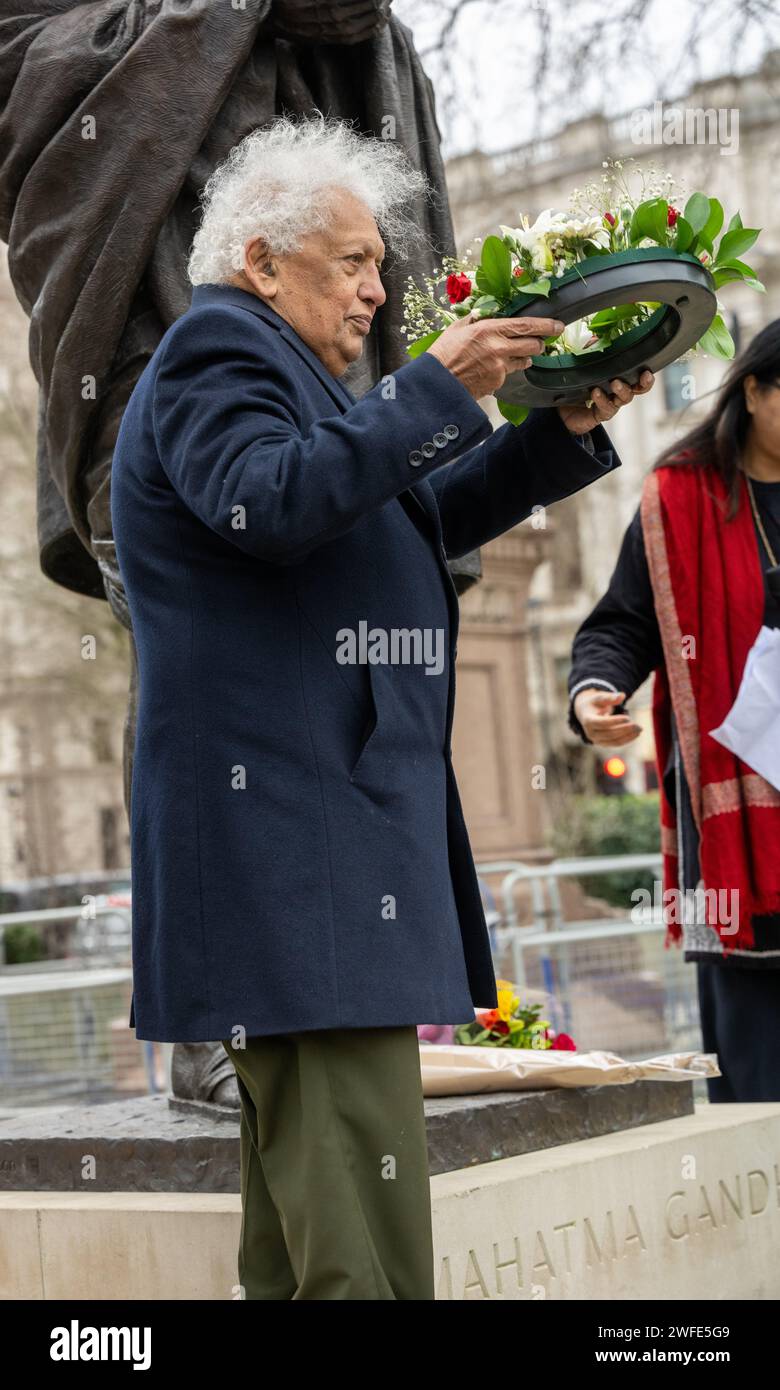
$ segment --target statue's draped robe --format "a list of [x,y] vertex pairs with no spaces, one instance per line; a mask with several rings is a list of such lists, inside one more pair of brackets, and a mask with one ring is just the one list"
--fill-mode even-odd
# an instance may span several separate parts
[[[382,273],[388,295],[359,361],[343,378],[357,396],[406,361],[401,327],[405,276],[430,273],[441,255],[455,253],[431,84],[414,49],[409,29],[389,13],[390,1],[243,0],[236,9],[226,0],[4,0],[0,42],[0,237],[8,243],[10,276],[18,298],[30,318],[30,361],[39,386],[37,453],[38,544],[42,571],[63,587],[107,600],[123,625],[131,626],[111,533],[110,472],[116,434],[128,396],[165,331],[190,305],[187,256],[200,216],[199,194],[212,170],[244,136],[279,113],[331,115],[355,121],[360,132],[396,139],[433,185],[433,198],[419,198],[415,216],[431,246]],[[184,1094],[209,1098],[234,1069],[219,1045],[179,1045],[173,1084]],[[135,728],[137,670],[134,649],[124,743],[125,805],[129,808]],[[450,565],[460,592],[480,575],[477,551]]]
[[247,0],[236,10],[227,1],[107,0],[77,5],[65,0],[5,0],[0,35],[0,235],[8,243],[10,274],[16,294],[30,318],[30,360],[39,385],[38,476],[38,540],[42,570],[57,583],[92,596],[110,598],[120,620],[130,625],[111,541],[109,494],[111,455],[121,413],[132,388],[166,328],[189,307],[186,259],[200,216],[198,196],[209,174],[241,138],[279,112],[310,114],[314,109],[352,120],[363,133],[394,135],[434,185],[434,200],[419,199],[416,216],[436,249],[390,268],[387,297],[360,361],[344,377],[357,396],[405,361],[401,296],[406,274],[429,272],[438,255],[455,251],[431,87],[414,49],[410,32],[379,0],[303,7],[302,28],[313,27],[312,15],[320,11],[342,42],[317,45],[278,37],[285,11],[266,0]]

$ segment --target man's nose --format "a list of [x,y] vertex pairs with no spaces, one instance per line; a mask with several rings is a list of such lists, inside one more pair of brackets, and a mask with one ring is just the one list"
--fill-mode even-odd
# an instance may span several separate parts
[[361,299],[370,300],[375,303],[377,307],[383,305],[387,298],[378,269],[375,265],[361,285],[359,292]]

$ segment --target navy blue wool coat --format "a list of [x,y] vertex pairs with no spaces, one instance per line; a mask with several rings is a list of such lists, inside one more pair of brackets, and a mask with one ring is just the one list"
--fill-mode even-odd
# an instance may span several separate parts
[[594,453],[568,432],[556,411],[535,411],[523,425],[496,429],[457,378],[429,353],[411,361],[356,400],[281,317],[250,292],[224,285],[196,286],[190,309],[168,329],[133,391],[121,423],[112,469],[112,525],[137,646],[139,694],[131,799],[134,997],[130,1020],[139,1038],[166,1041],[218,1041],[242,1024],[249,1036],[313,1029],[464,1022],[497,1002],[490,944],[450,754],[459,602],[446,563],[499,536],[532,511],[582,488],[620,463],[602,426],[593,431]]

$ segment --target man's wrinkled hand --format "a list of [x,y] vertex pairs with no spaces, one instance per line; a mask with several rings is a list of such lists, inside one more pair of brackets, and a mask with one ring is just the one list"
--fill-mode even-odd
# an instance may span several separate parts
[[629,403],[637,396],[646,394],[654,386],[655,376],[647,369],[641,376],[639,384],[633,388],[621,379],[615,379],[610,383],[612,395],[597,387],[592,390],[590,397],[591,405],[561,405],[556,408],[568,430],[577,435],[583,434],[612,419],[620,408]]

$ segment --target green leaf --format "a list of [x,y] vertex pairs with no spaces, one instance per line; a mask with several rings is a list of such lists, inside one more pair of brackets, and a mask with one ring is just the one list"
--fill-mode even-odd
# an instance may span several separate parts
[[708,330],[698,342],[697,346],[703,351],[714,357],[729,359],[733,358],[735,354],[735,345],[728,329],[721,315],[716,314]]
[[742,260],[732,259],[720,265],[730,268],[735,268],[742,272],[746,278],[756,278],[754,270]]
[[497,312],[500,307],[499,301],[492,295],[485,294],[478,297],[474,302],[472,306],[472,312],[479,318],[491,316]]
[[513,425],[518,426],[527,418],[530,408],[525,406],[512,404],[508,402],[497,399],[497,405],[501,415]]
[[737,211],[730,220],[727,230],[727,232],[743,227],[743,225],[740,213]]
[[481,1029],[480,1032],[475,1035],[477,1036],[470,1039],[475,1045],[478,1042],[484,1042],[485,1038],[489,1038],[491,1035],[491,1030],[487,1029]]
[[716,290],[726,284],[744,280],[744,276],[732,266],[724,266],[715,268],[711,272]]
[[504,297],[511,291],[512,269],[510,249],[502,239],[494,235],[489,235],[483,243],[480,264],[477,274],[477,282],[479,287],[499,298]]
[[704,234],[711,245],[722,228],[724,217],[724,212],[721,203],[715,198],[709,198],[710,209],[710,213],[707,221],[703,229]]
[[684,216],[680,216],[675,225],[675,235],[674,248],[679,254],[690,249],[695,237],[695,233],[693,228]]
[[694,233],[705,230],[711,214],[710,199],[704,194],[700,192],[694,192],[687,201],[684,211],[684,218],[692,226]]
[[635,317],[641,312],[636,304],[628,304],[626,305],[619,305],[595,313],[590,319],[590,326],[594,331],[598,327],[618,322]]
[[668,202],[662,198],[654,198],[639,204],[633,214],[630,227],[630,239],[633,244],[645,238],[649,238],[661,244],[666,244],[668,227]]
[[437,330],[421,337],[408,344],[406,348],[407,354],[410,358],[415,358],[422,354],[440,335],[445,330]]
[[761,229],[750,229],[739,227],[726,232],[720,243],[715,263],[719,265],[728,263],[740,256],[752,246],[758,238]]
[[551,280],[543,279],[527,284],[521,284],[516,287],[516,293],[520,293],[530,295],[538,295],[549,296],[551,288]]
[[712,272],[715,285],[717,289],[724,284],[736,281],[740,281],[761,292],[765,292],[765,286],[759,281],[751,267],[738,260],[736,260],[720,265]]

